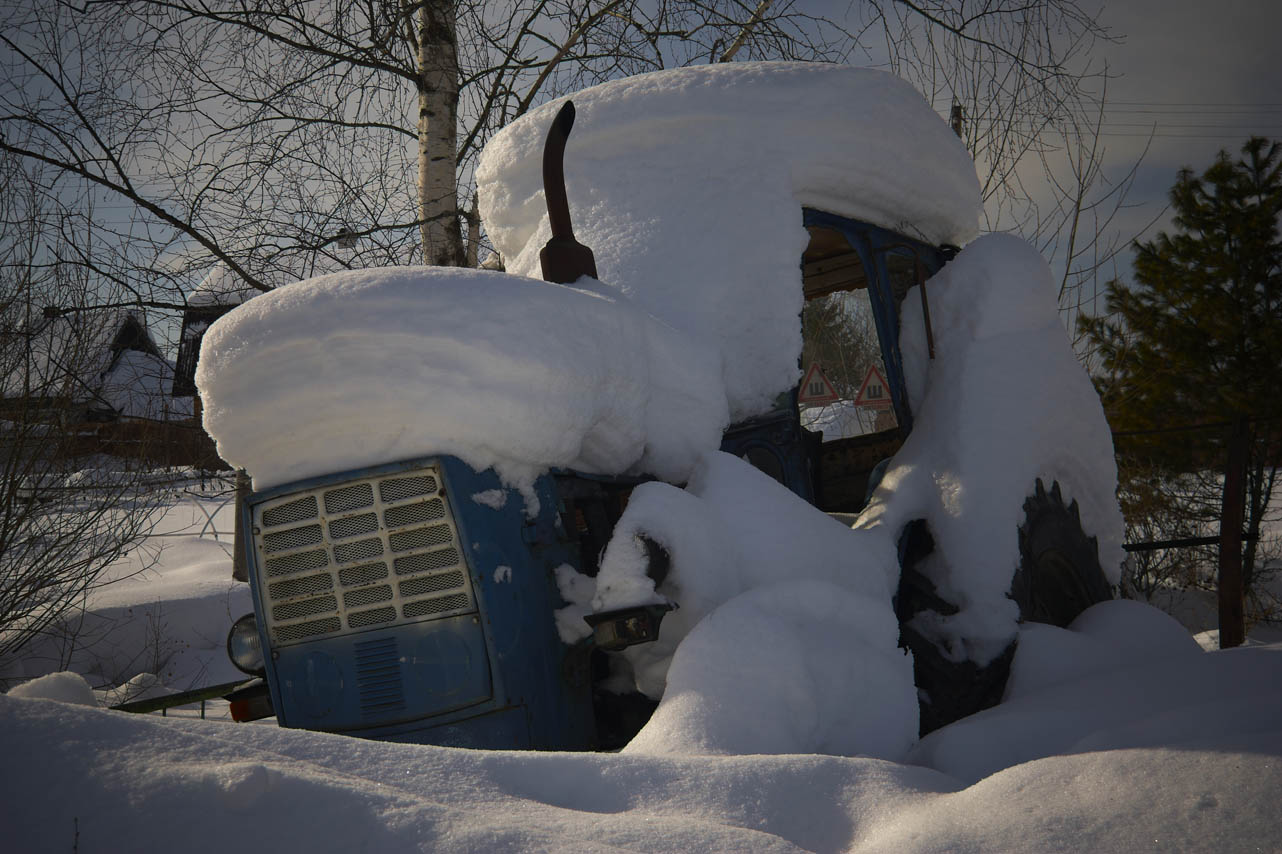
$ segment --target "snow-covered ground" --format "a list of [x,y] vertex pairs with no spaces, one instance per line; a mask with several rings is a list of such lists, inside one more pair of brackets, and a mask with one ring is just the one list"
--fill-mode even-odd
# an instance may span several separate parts
[[[90,594],[85,609],[27,646],[18,658],[0,660],[0,679],[10,684],[66,669],[83,675],[105,703],[139,699],[159,691],[154,682],[173,692],[243,678],[227,659],[224,642],[232,620],[252,610],[248,586],[232,580],[230,571],[234,522],[231,486],[226,479],[203,480],[195,477],[175,482],[162,496],[158,494],[153,526],[146,540],[108,568]],[[140,675],[134,686],[120,687]]]
[[[488,752],[368,742],[342,736],[277,729],[272,721],[239,725],[221,719],[130,714],[27,695],[106,701],[73,675],[33,682],[0,698],[0,847],[7,851],[281,850],[338,851],[864,851],[868,852],[1129,851],[1274,852],[1282,845],[1276,807],[1282,791],[1282,643],[1205,653],[1173,619],[1135,602],[1116,602],[1093,608],[1070,631],[1041,626],[1024,629],[1007,702],[928,736],[902,764],[858,756],[788,755],[709,755],[700,751],[579,754]],[[165,513],[159,535],[141,552],[158,557],[146,570],[97,592],[94,614],[160,613],[172,654],[163,675],[173,690],[237,678],[221,648],[230,621],[249,608],[244,586],[230,582],[230,513],[224,497],[183,494]],[[83,665],[148,647],[149,618],[118,623],[108,651],[78,659]],[[756,727],[791,732],[790,708],[739,709]],[[115,570],[126,575],[141,568],[142,557],[133,554]],[[824,660],[808,662],[816,681],[824,678]],[[100,688],[98,671],[76,667]],[[56,666],[31,660],[31,673]]]

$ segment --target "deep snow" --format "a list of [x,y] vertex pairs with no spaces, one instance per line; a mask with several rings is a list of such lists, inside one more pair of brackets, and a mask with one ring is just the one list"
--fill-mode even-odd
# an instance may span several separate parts
[[1144,659],[1033,693],[935,733],[935,754],[914,757],[947,770],[868,758],[807,755],[722,756],[489,752],[368,742],[342,736],[281,730],[271,726],[139,716],[42,699],[0,698],[0,749],[5,757],[0,815],[7,850],[350,851],[734,851],[979,852],[1132,851],[1271,852],[1278,846],[1277,799],[1282,789],[1282,647],[1272,646]]
[[489,271],[421,267],[348,271],[290,285],[251,300],[216,322],[204,336],[196,378],[204,403],[204,423],[226,461],[249,471],[257,490],[320,474],[430,454],[452,453],[479,470],[493,466],[510,485],[528,486],[538,474],[554,466],[614,474],[635,466],[671,479],[684,480],[700,452],[717,446],[728,419],[719,354],[696,339],[677,332],[620,297]]
[[[680,751],[633,750],[615,755],[488,752],[368,742],[337,735],[279,730],[271,720],[243,725],[184,717],[136,716],[73,704],[125,699],[116,692],[90,692],[81,677],[63,673],[0,696],[0,831],[5,851],[279,851],[670,851],[1049,852],[1122,851],[1271,852],[1278,847],[1277,799],[1282,792],[1282,644],[1203,653],[1175,621],[1142,604],[1120,601],[1089,610],[1070,630],[1025,626],[1006,703],[931,734],[903,764],[860,756],[725,755],[746,724],[785,746],[816,712],[771,702],[727,711],[719,743],[689,743]],[[153,541],[112,571],[119,581],[96,592],[91,613],[117,617],[131,609],[160,614],[176,654],[164,676],[171,690],[235,678],[221,645],[231,621],[249,608],[246,586],[230,582],[230,515],[225,496],[202,493],[195,484],[167,509]],[[768,680],[812,681],[828,692],[826,648],[845,644],[844,626],[810,622],[802,631],[815,652],[804,670],[750,677],[729,666],[712,676],[756,689]],[[147,618],[120,622],[101,658],[131,656],[147,646]],[[57,669],[57,661],[27,661],[29,675]],[[73,666],[94,674],[88,655]],[[751,647],[772,657],[789,651]],[[671,678],[682,680],[679,656]]]

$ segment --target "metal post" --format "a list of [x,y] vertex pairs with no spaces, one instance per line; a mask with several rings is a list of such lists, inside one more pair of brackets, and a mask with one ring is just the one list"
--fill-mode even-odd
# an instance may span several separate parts
[[1220,649],[1240,646],[1245,640],[1242,574],[1242,552],[1241,545],[1245,498],[1245,479],[1249,433],[1248,419],[1244,416],[1236,416],[1232,422],[1228,443],[1228,457],[1225,470],[1220,534],[1218,600]]
[[234,529],[233,560],[233,580],[248,582],[248,572],[245,554],[245,539],[246,533],[243,529],[242,510],[245,500],[251,492],[251,481],[245,470],[237,470],[235,476]]

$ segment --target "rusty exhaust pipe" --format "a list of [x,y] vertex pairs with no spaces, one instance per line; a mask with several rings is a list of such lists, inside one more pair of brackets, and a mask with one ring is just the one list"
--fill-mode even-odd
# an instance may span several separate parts
[[541,250],[539,256],[544,280],[555,283],[571,284],[584,275],[597,279],[597,272],[592,251],[574,239],[564,179],[564,149],[575,119],[575,109],[572,101],[567,101],[554,119],[547,134],[543,156],[543,177],[545,196],[552,236]]

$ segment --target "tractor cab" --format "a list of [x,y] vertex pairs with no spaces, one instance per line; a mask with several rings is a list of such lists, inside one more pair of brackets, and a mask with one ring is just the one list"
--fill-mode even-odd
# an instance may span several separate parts
[[775,412],[734,425],[727,433],[721,449],[742,457],[818,507],[829,512],[855,513],[862,509],[880,474],[879,464],[895,455],[913,426],[899,345],[900,308],[910,289],[918,285],[930,339],[928,299],[924,285],[956,250],[952,247],[932,245],[868,223],[806,207],[801,212],[809,240],[801,259],[804,306],[801,317],[803,345],[800,363],[802,379],[798,388],[782,397]]

